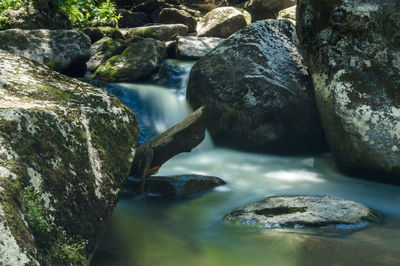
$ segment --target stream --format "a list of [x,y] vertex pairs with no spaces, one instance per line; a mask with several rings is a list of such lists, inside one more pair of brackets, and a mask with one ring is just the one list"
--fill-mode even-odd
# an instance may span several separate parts
[[[200,195],[182,200],[167,199],[159,197],[138,197],[128,193],[124,193],[113,213],[110,223],[91,265],[158,266],[237,266],[294,265],[400,265],[400,187],[349,178],[338,171],[330,153],[316,156],[279,156],[249,153],[214,147],[208,135],[201,145],[190,153],[178,155],[163,165],[158,175],[198,174],[203,175],[212,175],[222,178],[228,184]],[[222,217],[236,207],[274,195],[304,195],[331,195],[361,202],[383,214],[383,222],[348,235],[332,236],[317,234],[302,234],[286,230],[269,230],[229,225],[222,222]],[[140,144],[185,118],[190,111],[185,99],[185,89],[192,62],[172,61],[170,62],[185,67],[184,84],[180,89],[171,89],[148,84],[133,84],[123,83],[110,85],[107,89],[136,113],[141,128]]]

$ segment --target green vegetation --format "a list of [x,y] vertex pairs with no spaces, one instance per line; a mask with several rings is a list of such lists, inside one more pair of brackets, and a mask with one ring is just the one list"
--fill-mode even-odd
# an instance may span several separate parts
[[48,210],[44,207],[44,203],[40,196],[31,185],[24,189],[21,200],[26,209],[26,219],[30,229],[35,238],[37,246],[42,250],[45,255],[44,262],[49,265],[86,265],[85,248],[87,242],[81,239],[76,240],[68,235],[62,227],[55,226],[53,219]]
[[[83,27],[95,25],[97,26],[106,25],[116,25],[120,16],[116,14],[115,4],[110,0],[2,0],[0,3],[0,14],[9,9],[15,9],[24,6],[33,6],[42,9],[58,9],[67,15],[71,22],[76,27]],[[1,26],[1,21],[2,17],[0,15],[0,28]]]

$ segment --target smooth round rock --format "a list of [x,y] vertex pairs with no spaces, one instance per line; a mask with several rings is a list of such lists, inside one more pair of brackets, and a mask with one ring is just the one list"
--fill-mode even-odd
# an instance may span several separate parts
[[379,220],[379,215],[369,208],[361,203],[349,200],[327,196],[273,196],[254,203],[251,203],[236,209],[224,217],[225,221],[236,223],[253,225],[264,228],[300,228],[339,229],[345,230],[348,229],[359,229]]

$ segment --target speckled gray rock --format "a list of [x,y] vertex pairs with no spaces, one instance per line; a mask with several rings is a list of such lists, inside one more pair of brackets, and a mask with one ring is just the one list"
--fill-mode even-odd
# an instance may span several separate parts
[[197,9],[204,11],[209,11],[216,8],[224,6],[228,6],[228,4],[227,0],[177,0],[178,3],[192,8]]
[[129,173],[138,137],[138,127],[134,114],[117,99],[104,90],[65,76],[56,72],[45,66],[20,56],[0,50],[0,222],[0,265],[66,265],[88,265],[118,198]]
[[[212,176],[190,175],[178,175],[176,176],[152,176],[146,179],[145,192],[149,194],[154,194],[167,197],[171,197],[178,198],[185,197],[214,188],[221,185],[224,185],[225,183],[222,179]],[[130,191],[136,193],[140,193],[141,185],[141,179],[129,178],[126,187]]]
[[67,16],[63,13],[58,10],[52,9],[37,9],[33,7],[29,6],[24,6],[17,9],[10,9],[1,14],[1,25],[0,29],[2,30],[15,28],[22,29],[48,29],[52,30],[65,29],[71,29],[72,25]]
[[70,76],[83,76],[86,71],[86,62],[90,57],[90,38],[80,31],[72,30],[29,30],[11,29],[0,32],[0,49],[13,53],[18,54],[46,65],[57,71]]
[[218,46],[195,64],[191,71],[187,94],[188,101],[195,109],[202,105],[206,106],[205,119],[208,129],[216,144],[252,151],[272,153],[305,153],[319,151],[323,146],[324,142],[313,94],[311,80],[304,65],[298,46],[298,42],[293,24],[286,20],[267,20],[254,23],[233,35]]
[[188,26],[188,32],[192,32],[196,31],[196,27],[197,23],[196,19],[190,14],[184,10],[180,10],[176,8],[163,8],[159,14],[159,21],[160,23],[169,24],[183,24],[187,26]]
[[108,59],[112,57],[113,56],[121,54],[126,48],[126,46],[121,44],[119,42],[108,37],[106,37],[98,41],[91,46],[91,56],[90,60],[86,63],[88,71],[93,72],[103,63]]
[[379,222],[379,215],[369,208],[362,204],[357,202],[328,196],[273,196],[257,202],[248,204],[234,210],[229,214],[224,217],[225,221],[242,224],[247,224],[265,228],[318,228],[323,230],[332,231],[332,229],[344,230],[349,229],[359,229],[364,227],[371,223]]
[[245,9],[251,14],[253,23],[254,22],[259,20],[268,19],[272,19],[277,18],[278,13],[279,11],[292,6],[296,5],[296,0],[248,0],[244,6]]
[[312,76],[318,108],[326,135],[337,164],[340,169],[350,174],[385,182],[400,183],[400,49],[399,45],[400,31],[400,2],[395,0],[373,1],[364,0],[322,1],[317,5],[315,1],[301,0],[298,5],[297,23],[299,36],[306,62],[309,66]]
[[204,56],[209,52],[216,47],[226,39],[221,38],[211,37],[203,37],[187,36],[185,37],[179,37],[176,46],[176,54],[178,58],[185,59],[196,59],[200,58]]
[[201,19],[197,25],[197,36],[202,37],[213,37],[226,38],[228,37],[237,31],[247,26],[246,20],[244,16],[240,11],[233,7],[220,7],[213,10],[209,12]]
[[94,79],[109,81],[134,81],[150,77],[157,69],[164,58],[165,58],[166,50],[164,43],[153,39],[146,39],[139,41],[132,44],[120,55],[113,56],[104,63],[98,67],[93,76]]
[[126,34],[126,38],[133,38],[137,37],[146,38],[151,38],[156,39],[162,41],[167,41],[176,39],[179,36],[184,36],[188,34],[188,26],[181,24],[162,24],[160,25],[156,25],[139,27],[130,29]]

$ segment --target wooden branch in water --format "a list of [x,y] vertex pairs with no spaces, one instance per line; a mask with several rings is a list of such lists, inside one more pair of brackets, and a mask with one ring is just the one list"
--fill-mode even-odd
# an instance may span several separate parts
[[203,107],[201,107],[192,113],[183,120],[171,128],[143,144],[137,149],[131,170],[131,176],[142,179],[143,180],[149,176],[155,174],[163,164],[176,155],[183,152],[189,152],[199,144],[201,143],[205,136],[205,126],[203,120]]

